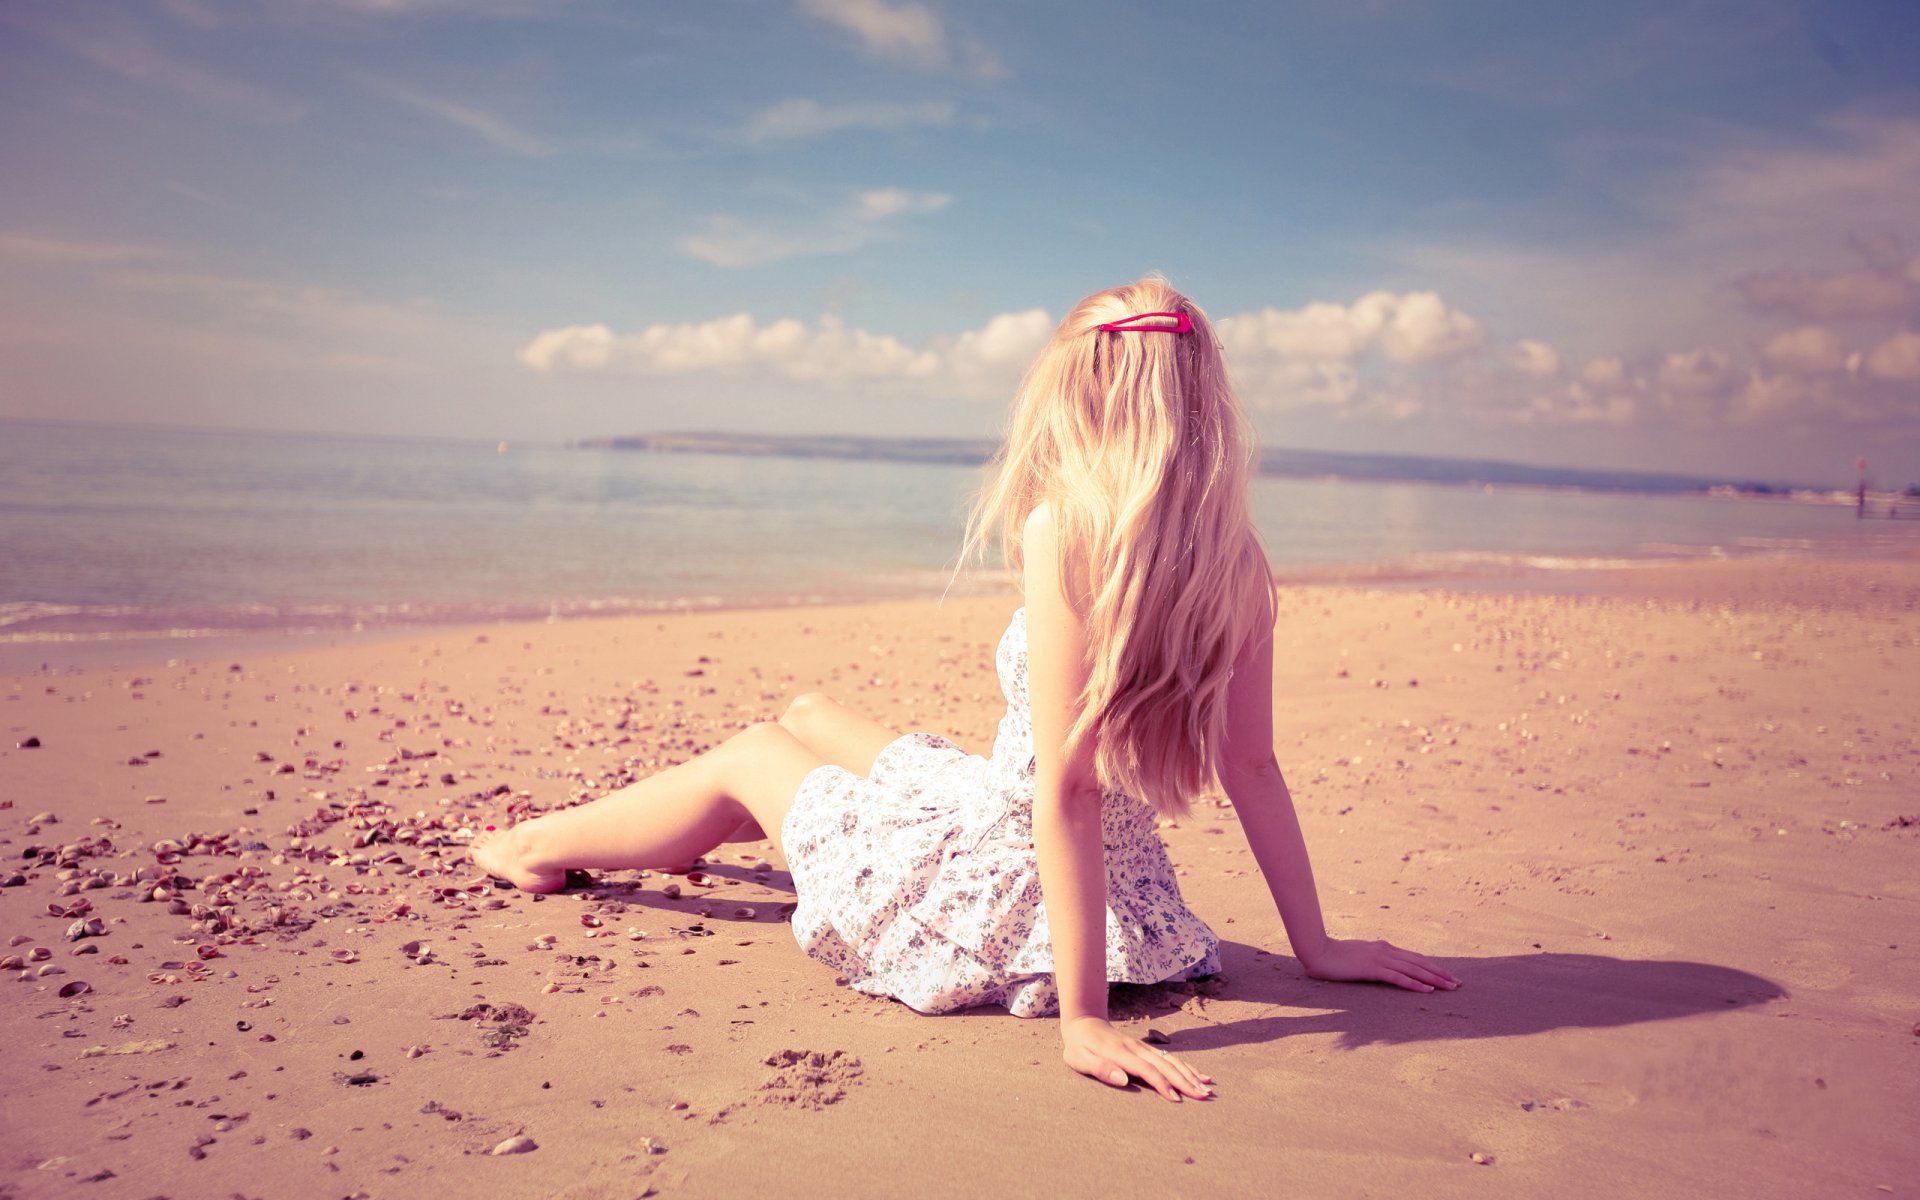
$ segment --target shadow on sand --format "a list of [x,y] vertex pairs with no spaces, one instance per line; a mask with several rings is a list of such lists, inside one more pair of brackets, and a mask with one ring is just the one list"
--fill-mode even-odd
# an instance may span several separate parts
[[[1592,954],[1553,952],[1474,958],[1435,958],[1464,984],[1455,992],[1410,993],[1388,985],[1321,982],[1308,977],[1298,960],[1235,941],[1221,942],[1222,974],[1197,982],[1115,987],[1111,995],[1114,1020],[1158,1018],[1198,998],[1197,1013],[1205,1024],[1178,1032],[1177,1043],[1191,1049],[1265,1043],[1300,1034],[1338,1033],[1340,1047],[1521,1035],[1559,1029],[1615,1027],[1756,1006],[1788,997],[1784,987],[1739,969],[1698,962],[1624,959]],[[718,925],[742,924],[723,888],[711,892],[685,883],[684,877],[660,875],[643,887],[638,880],[611,882],[585,877],[569,894],[617,900]],[[1205,1012],[1210,1000],[1253,1003],[1291,1011],[1217,1022]],[[739,866],[715,864],[700,868],[706,875],[792,891],[786,872],[758,879]],[[685,898],[675,901],[647,893],[667,882],[682,882]],[[984,1005],[951,1016],[1003,1014],[1003,1009]],[[768,909],[763,899],[756,914],[764,924]],[[778,905],[779,920],[792,907]]]
[[1454,992],[1410,993],[1387,985],[1322,982],[1308,978],[1297,960],[1234,942],[1222,942],[1223,974],[1195,983],[1116,988],[1113,995],[1116,1020],[1155,1016],[1197,998],[1202,1021],[1209,1000],[1267,1004],[1296,1011],[1206,1024],[1177,1033],[1178,1045],[1195,1049],[1270,1042],[1300,1034],[1337,1032],[1341,1047],[1522,1035],[1560,1029],[1614,1027],[1748,1007],[1786,998],[1784,987],[1739,969],[1697,962],[1623,959],[1591,954],[1551,952],[1478,958],[1435,958],[1463,984]]

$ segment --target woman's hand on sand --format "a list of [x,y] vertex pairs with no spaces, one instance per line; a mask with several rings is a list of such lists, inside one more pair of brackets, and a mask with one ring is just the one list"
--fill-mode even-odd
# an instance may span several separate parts
[[1380,981],[1413,991],[1454,990],[1461,982],[1422,954],[1397,947],[1383,940],[1342,940],[1330,938],[1311,958],[1301,955],[1307,973],[1313,978],[1332,981]]
[[1116,1088],[1124,1088],[1130,1078],[1136,1078],[1172,1102],[1179,1102],[1183,1095],[1199,1099],[1212,1099],[1212,1080],[1169,1052],[1118,1032],[1109,1022],[1092,1017],[1080,1017],[1062,1024],[1063,1060],[1075,1071]]

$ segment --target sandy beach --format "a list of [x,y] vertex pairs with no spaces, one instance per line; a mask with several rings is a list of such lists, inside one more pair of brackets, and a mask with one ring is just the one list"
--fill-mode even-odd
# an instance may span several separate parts
[[492,886],[465,861],[464,839],[488,821],[588,798],[708,746],[802,691],[826,691],[900,729],[933,729],[985,753],[1002,709],[990,652],[1017,600],[1011,596],[423,631],[367,644],[17,672],[0,680],[0,928],[9,1086],[0,1095],[0,1197],[803,1196],[1913,1195],[1920,1175],[1920,709],[1920,563],[1770,562],[1624,570],[1596,597],[1288,588],[1277,628],[1276,731],[1335,935],[1385,937],[1438,957],[1466,986],[1434,996],[1311,981],[1300,970],[1224,801],[1164,830],[1190,904],[1222,935],[1226,972],[1207,982],[1115,992],[1115,1014],[1131,1032],[1158,1031],[1220,1086],[1217,1101],[1179,1105],[1090,1083],[1061,1067],[1054,1024],[982,1013],[933,1018],[851,992],[792,944],[788,878],[769,846],[733,845],[693,877],[618,872],[544,899]]

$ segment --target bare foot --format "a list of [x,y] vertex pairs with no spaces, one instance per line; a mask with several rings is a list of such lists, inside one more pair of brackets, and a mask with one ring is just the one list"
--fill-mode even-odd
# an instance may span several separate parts
[[565,887],[565,868],[538,868],[530,865],[523,825],[508,829],[481,833],[474,838],[470,846],[472,858],[480,869],[495,877],[507,880],[520,890],[538,893],[559,892]]

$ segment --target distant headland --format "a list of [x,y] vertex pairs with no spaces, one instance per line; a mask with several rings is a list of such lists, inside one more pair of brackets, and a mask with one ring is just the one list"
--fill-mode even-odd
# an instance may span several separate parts
[[[1802,486],[1660,473],[1538,466],[1494,460],[1331,452],[1268,447],[1262,450],[1258,470],[1263,476],[1361,482],[1409,482],[1461,486],[1512,486],[1678,495],[1749,496],[1823,502],[1851,502],[1852,494]],[[995,439],[878,437],[847,435],[785,435],[730,432],[662,432],[586,439],[568,443],[574,448],[672,453],[820,458],[976,466],[986,463],[999,446]]]

